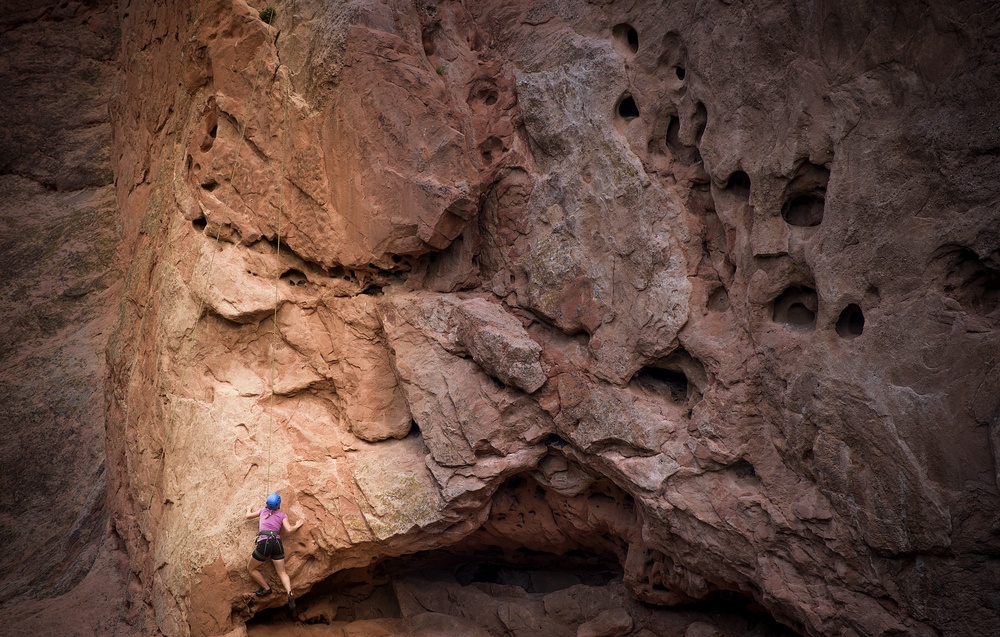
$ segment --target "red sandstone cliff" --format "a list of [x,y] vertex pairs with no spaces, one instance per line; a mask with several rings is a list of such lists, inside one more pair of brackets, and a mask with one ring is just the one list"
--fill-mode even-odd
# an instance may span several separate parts
[[[471,634],[516,635],[989,635],[1000,617],[992,586],[996,580],[1000,382],[995,364],[1000,276],[998,218],[998,11],[986,2],[875,5],[706,2],[284,2],[270,26],[243,2],[121,2],[119,75],[108,104],[122,283],[90,304],[96,326],[115,316],[110,337],[78,341],[107,348],[107,367],[80,372],[84,398],[105,378],[106,408],[79,412],[87,428],[106,424],[107,502],[112,530],[96,569],[124,595],[112,621],[121,631],[172,635]],[[306,527],[286,540],[299,611],[288,615],[279,596],[258,600],[244,569],[253,531],[240,514],[275,489]],[[23,158],[6,178],[12,193],[32,192]],[[55,337],[12,350],[21,357],[61,347]],[[75,464],[59,479],[86,482],[93,465]],[[56,191],[105,187],[106,180],[58,185]],[[103,499],[85,527],[99,537]],[[54,575],[25,583],[49,595]],[[79,7],[79,16],[106,16],[99,5]],[[87,600],[86,580],[64,602]],[[47,565],[76,555],[60,548]]]

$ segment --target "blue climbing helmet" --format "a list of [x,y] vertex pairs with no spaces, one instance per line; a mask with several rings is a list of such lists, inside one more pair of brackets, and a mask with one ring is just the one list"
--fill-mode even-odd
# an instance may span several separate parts
[[281,500],[280,495],[276,493],[272,493],[267,497],[266,502],[266,507],[271,510],[276,510],[280,508]]

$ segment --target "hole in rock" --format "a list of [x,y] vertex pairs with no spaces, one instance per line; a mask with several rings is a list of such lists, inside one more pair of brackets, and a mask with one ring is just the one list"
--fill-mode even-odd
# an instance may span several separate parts
[[499,92],[492,78],[479,78],[474,83],[468,95],[467,102],[474,108],[480,105],[489,106],[493,106],[498,102],[499,96]]
[[659,393],[668,394],[674,402],[683,402],[687,399],[689,386],[687,376],[682,371],[674,369],[668,369],[652,366],[642,368],[635,376],[635,380],[642,386]]
[[495,136],[490,136],[479,145],[480,151],[484,164],[491,165],[495,160],[501,156],[504,150],[502,140]]
[[361,294],[376,296],[381,296],[383,293],[383,287],[380,285],[372,284],[364,288]]
[[629,387],[657,396],[664,396],[674,404],[690,407],[701,400],[702,392],[708,381],[708,377],[703,364],[682,348],[678,348],[667,356],[649,363],[634,374]]
[[640,116],[639,110],[632,96],[628,95],[621,100],[617,108],[618,115],[626,120],[630,120]]
[[675,158],[679,161],[685,164],[692,165],[701,161],[700,151],[695,147],[685,145],[680,138],[680,119],[676,115],[672,115],[668,124],[666,139],[667,147]]
[[193,159],[192,155],[189,154],[187,157],[186,164],[186,169],[191,170],[193,163]]
[[612,34],[615,40],[623,51],[634,55],[638,50],[639,42],[638,34],[635,28],[628,24],[623,23],[615,26],[612,30]]
[[707,108],[703,102],[698,102],[694,116],[695,131],[696,129],[695,137],[696,143],[700,143],[704,134],[707,124],[708,115]]
[[789,225],[804,227],[813,227],[818,225],[822,222],[824,213],[826,190],[830,175],[830,171],[824,166],[817,165],[804,160],[796,169],[793,177],[786,188],[785,201],[782,207],[782,216]]
[[216,190],[219,185],[217,181],[214,180],[210,180],[201,184],[202,189],[206,190],[208,192],[212,192]]
[[289,269],[280,276],[280,279],[292,286],[298,286],[305,285],[308,281],[308,280],[305,274],[299,270],[295,269]]
[[206,122],[205,135],[199,147],[202,152],[208,152],[213,147],[218,131],[218,124],[214,122],[214,117],[207,124]]
[[668,125],[666,139],[667,144],[671,151],[675,152],[684,147],[679,138],[680,132],[680,119],[675,115],[671,115]]
[[815,329],[816,314],[818,309],[818,296],[813,288],[793,286],[788,288],[774,300],[772,316],[774,321],[796,328],[811,330]]
[[708,301],[707,305],[710,310],[719,312],[727,310],[729,307],[729,296],[727,290],[721,287],[714,290],[708,297]]
[[782,207],[782,216],[789,225],[804,227],[813,227],[821,224],[823,217],[824,201],[822,197],[813,194],[797,195]]
[[841,313],[836,324],[836,331],[840,337],[851,339],[861,335],[863,332],[865,321],[863,313],[860,307],[856,304],[849,304]]
[[739,478],[746,479],[755,478],[757,475],[755,468],[751,463],[745,460],[740,460],[735,464],[730,466],[729,470]]
[[684,80],[686,75],[686,71],[685,68],[678,66],[679,67],[675,67],[675,71],[676,77],[680,80]]
[[553,446],[559,448],[565,447],[569,445],[567,441],[557,434],[553,433],[545,437],[544,444],[547,446]]
[[390,257],[394,264],[395,263],[400,263],[403,259],[404,258],[400,255],[398,254],[394,254]]
[[751,188],[751,181],[749,175],[745,172],[741,170],[737,170],[729,176],[725,187],[725,191],[741,198],[748,201]]
[[192,220],[192,224],[195,229],[200,231],[204,230],[207,226],[207,218],[203,215],[196,219]]
[[982,258],[974,251],[966,247],[952,245],[942,247],[934,253],[944,271],[943,291],[948,296],[959,302],[966,310],[988,316],[994,316],[1000,307],[1000,259],[996,253]]

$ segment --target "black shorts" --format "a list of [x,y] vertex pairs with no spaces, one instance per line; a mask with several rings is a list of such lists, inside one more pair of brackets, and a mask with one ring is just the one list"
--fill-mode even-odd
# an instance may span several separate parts
[[280,538],[273,537],[269,537],[265,539],[259,539],[255,549],[252,554],[253,558],[262,562],[269,558],[273,560],[281,560],[285,559],[282,543]]

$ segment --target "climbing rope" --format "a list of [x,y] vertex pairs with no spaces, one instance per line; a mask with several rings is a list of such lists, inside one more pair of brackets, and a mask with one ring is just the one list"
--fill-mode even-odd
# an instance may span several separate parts
[[278,185],[278,207],[275,215],[276,239],[275,265],[274,308],[273,317],[270,368],[269,421],[267,443],[266,483],[265,493],[270,493],[271,446],[274,421],[275,369],[278,323],[279,288],[282,269],[280,261],[281,247],[281,217],[283,213],[283,185],[285,173],[286,140],[288,123],[288,104],[290,97],[289,80],[286,76],[283,106],[283,119],[280,160],[280,175]]
[[[165,429],[166,433],[160,452],[157,469],[153,480],[149,497],[139,527],[139,539],[145,536],[151,506],[164,471],[166,456],[170,450],[174,429],[174,422],[178,401],[174,397]],[[263,54],[258,64],[245,117],[240,130],[229,187],[223,209],[229,209],[233,189],[240,162],[242,147],[245,140],[246,128],[252,112],[261,73],[264,63]],[[205,300],[209,289],[223,224],[220,222],[214,238],[212,254],[199,303],[199,308],[196,321],[189,338],[194,339],[203,314]],[[115,637],[123,615],[128,595],[128,586],[134,571],[137,550],[131,556],[125,582],[123,595],[110,637]],[[128,389],[132,386],[139,352],[139,342],[137,338],[133,363],[125,395],[126,404],[124,421],[127,427],[130,404],[128,398]],[[148,308],[142,319],[149,313]]]

